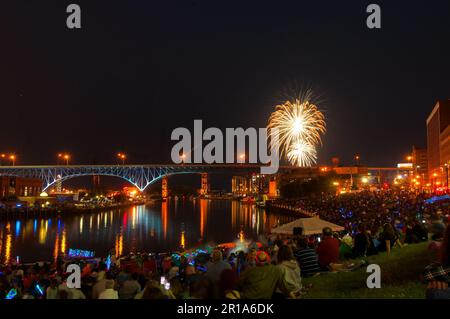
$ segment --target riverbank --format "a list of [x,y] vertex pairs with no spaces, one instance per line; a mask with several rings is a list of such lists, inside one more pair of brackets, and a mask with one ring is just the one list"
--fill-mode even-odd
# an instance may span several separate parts
[[278,204],[271,201],[266,201],[266,203],[265,208],[268,213],[281,214],[289,215],[290,216],[297,215],[299,218],[314,217],[316,216],[316,214],[308,212],[298,207],[293,206],[286,204]]
[[102,212],[117,209],[126,208],[138,205],[143,205],[147,203],[144,201],[135,201],[129,202],[117,203],[103,206],[91,207],[69,207],[47,208],[42,208],[36,209],[30,208],[18,209],[6,209],[0,210],[0,219],[19,218],[23,217],[23,218],[39,216],[53,216],[64,215],[85,214]]

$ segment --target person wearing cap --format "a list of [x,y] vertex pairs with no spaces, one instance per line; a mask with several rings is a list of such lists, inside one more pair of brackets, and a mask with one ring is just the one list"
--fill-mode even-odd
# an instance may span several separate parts
[[271,299],[276,289],[279,288],[285,296],[289,296],[289,292],[283,279],[283,273],[281,269],[271,264],[269,255],[264,251],[257,251],[255,259],[255,267],[248,267],[241,275],[237,285],[240,292],[240,297],[243,299]]

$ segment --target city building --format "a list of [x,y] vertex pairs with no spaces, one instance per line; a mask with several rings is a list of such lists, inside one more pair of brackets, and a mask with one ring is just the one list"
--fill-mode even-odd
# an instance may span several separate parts
[[442,185],[448,186],[448,165],[450,162],[450,100],[439,100],[426,120],[427,128],[427,151],[428,173],[430,182],[437,186]]
[[[233,195],[241,196],[246,195],[254,195],[268,193],[269,191],[269,187],[270,177],[265,175],[257,174],[251,174],[253,175],[241,176],[232,176],[232,191]],[[271,188],[272,193],[275,191]]]
[[417,176],[419,176],[422,181],[424,182],[428,181],[428,158],[427,149],[425,148],[418,148],[415,146],[413,146],[412,153],[412,161],[414,172]]
[[42,185],[42,181],[38,179],[23,178],[11,176],[0,176],[0,198],[11,196],[24,197],[30,197],[37,196],[41,193]]

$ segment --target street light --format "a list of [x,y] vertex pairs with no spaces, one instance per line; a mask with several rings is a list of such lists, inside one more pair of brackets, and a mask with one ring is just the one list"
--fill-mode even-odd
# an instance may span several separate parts
[[358,154],[354,156],[356,157],[355,158],[356,166],[360,166],[359,165],[360,156]]
[[70,155],[66,153],[58,153],[57,156],[59,160],[64,161],[65,161],[66,166],[67,165],[69,165]]
[[123,153],[118,153],[117,156],[122,162],[122,165],[126,165],[125,164],[126,155]]
[[245,154],[240,154],[239,157],[241,161],[241,163],[245,163]]

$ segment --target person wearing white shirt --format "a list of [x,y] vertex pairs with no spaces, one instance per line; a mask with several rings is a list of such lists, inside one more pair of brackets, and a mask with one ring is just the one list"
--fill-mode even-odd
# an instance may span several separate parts
[[103,290],[100,294],[98,299],[119,299],[118,292],[119,291],[114,290],[114,280],[106,280],[105,285],[105,290]]

